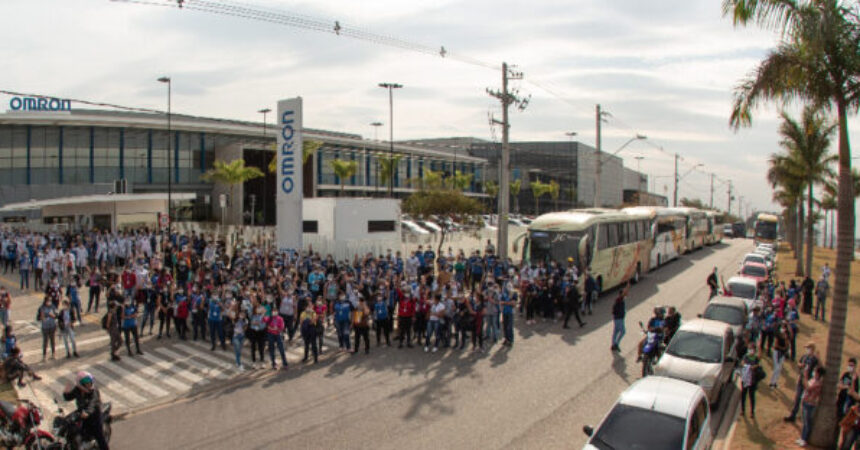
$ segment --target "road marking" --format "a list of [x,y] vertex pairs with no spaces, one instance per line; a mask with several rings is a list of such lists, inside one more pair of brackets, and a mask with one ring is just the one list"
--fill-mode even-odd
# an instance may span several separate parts
[[[76,340],[76,346],[79,348],[85,345],[98,342],[109,341],[110,337],[106,334],[98,337],[82,340]],[[41,349],[36,349],[25,352],[23,352],[23,356],[26,357],[37,356],[41,354]]]
[[95,367],[91,367],[87,369],[95,377],[96,383],[99,383],[102,387],[102,391],[107,389],[131,401],[129,402],[123,402],[129,405],[146,402],[147,399],[139,395],[118,381],[117,381],[101,370]]
[[[115,372],[119,377],[118,379],[123,382],[128,381],[136,385],[140,389],[156,397],[166,396],[170,395],[170,392],[164,390],[153,383],[145,381],[137,375],[122,367],[122,363],[118,363],[108,367],[109,370]],[[125,361],[129,361],[132,357],[127,357],[122,360]]]
[[192,359],[192,356],[184,356],[166,348],[159,348],[151,351],[169,359],[173,359],[175,361],[182,361],[192,366],[203,374],[208,378],[212,377],[217,378],[228,378],[228,375],[224,374],[220,369],[213,367],[208,367]]
[[[125,364],[132,366],[138,372],[153,379],[150,383],[152,383],[156,381],[170,386],[174,389],[180,392],[184,392],[190,390],[191,386],[180,381],[170,376],[163,376],[164,374],[156,370],[152,366],[147,366],[139,362],[136,358],[141,358],[146,355],[139,355],[134,359],[128,358],[124,359]],[[169,368],[169,363],[165,363],[165,368]]]
[[166,376],[160,376],[159,379],[167,379],[173,377],[180,377],[194,384],[209,381],[191,371],[182,368],[165,360],[157,359],[152,355],[152,351],[140,356],[140,357],[153,365],[162,369],[167,372]]

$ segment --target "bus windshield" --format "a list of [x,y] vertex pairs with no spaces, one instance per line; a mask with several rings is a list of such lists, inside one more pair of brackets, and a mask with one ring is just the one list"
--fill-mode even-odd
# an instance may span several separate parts
[[577,266],[581,266],[579,258],[579,243],[586,233],[581,231],[577,232],[532,231],[529,233],[530,247],[530,258],[532,262],[543,261],[547,263],[554,261],[561,264],[566,263],[568,258],[573,258],[574,262]]
[[777,223],[768,221],[760,221],[756,223],[756,238],[766,239],[771,240],[775,239],[777,234]]

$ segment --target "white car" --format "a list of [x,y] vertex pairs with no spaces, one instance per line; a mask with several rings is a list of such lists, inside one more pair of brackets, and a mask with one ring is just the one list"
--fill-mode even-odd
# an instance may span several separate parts
[[438,233],[442,231],[442,228],[437,224],[433,222],[425,220],[415,220],[415,223],[432,233]]
[[618,400],[596,429],[586,426],[582,428],[589,438],[584,450],[643,449],[701,450],[710,448],[712,440],[710,408],[704,392],[699,386],[684,381],[658,376],[649,376],[635,382],[621,394]]
[[429,235],[430,232],[421,227],[414,222],[410,220],[405,220],[401,219],[401,228],[405,231],[417,235]]
[[749,311],[746,303],[743,298],[718,296],[711,299],[708,303],[702,317],[706,319],[720,321],[728,324],[731,326],[735,336],[740,336],[745,328]]
[[758,299],[757,286],[755,281],[749,278],[737,276],[732,276],[726,283],[727,288],[731,291],[733,297],[742,298],[747,304],[748,310],[752,310],[755,306],[761,307],[763,303]]
[[735,364],[735,336],[731,325],[721,321],[705,319],[694,319],[684,323],[674,335],[654,370],[655,375],[665,376],[697,384],[704,390],[711,405],[717,405],[724,389],[731,381]]

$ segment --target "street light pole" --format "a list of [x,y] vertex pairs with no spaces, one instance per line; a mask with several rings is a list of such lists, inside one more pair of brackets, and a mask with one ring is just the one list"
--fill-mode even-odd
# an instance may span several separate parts
[[369,124],[373,127],[374,127],[374,141],[378,141],[378,130],[383,124],[384,123],[377,121],[375,121]]
[[[266,143],[267,121],[266,122],[267,114],[272,110],[269,108],[264,108],[257,111],[263,115],[263,145],[265,149]],[[265,214],[268,210],[268,197],[266,194],[266,188],[267,184],[264,176],[263,182],[262,209],[264,213],[263,218],[265,224]],[[256,212],[254,198],[256,197],[252,194],[252,227],[254,224],[254,218]],[[277,149],[275,149],[275,158],[277,153]]]
[[171,138],[171,114],[172,92],[172,81],[170,77],[162,76],[156,81],[167,84],[167,107],[167,148],[168,178],[168,203],[167,207],[168,213],[168,241],[172,233],[172,224],[173,220],[172,209],[172,187]]
[[[575,163],[576,159],[573,152],[573,142],[574,138],[579,133],[571,131],[572,132],[565,132],[565,134],[569,139],[569,150],[572,158],[571,163]],[[575,198],[571,198],[573,208],[577,208],[577,202]],[[572,188],[576,188],[573,185]],[[573,191],[571,189],[571,194]],[[578,192],[577,195],[578,197]]]
[[391,164],[391,170],[389,182],[389,196],[393,198],[393,192],[394,176],[396,169],[393,165],[394,148],[393,141],[393,90],[398,89],[403,87],[403,85],[396,83],[386,83],[378,83],[379,87],[388,89],[389,95],[389,119],[390,139],[389,164]]

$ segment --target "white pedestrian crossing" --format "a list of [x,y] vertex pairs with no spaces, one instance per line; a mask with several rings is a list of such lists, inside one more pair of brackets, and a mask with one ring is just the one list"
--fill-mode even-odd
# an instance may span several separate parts
[[156,358],[151,353],[147,353],[139,357],[148,362],[152,366],[161,370],[157,372],[159,379],[165,378],[170,379],[181,379],[186,380],[191,383],[192,386],[205,381],[203,377],[189,370],[187,370],[172,362]]
[[178,380],[177,378],[170,376],[160,376],[163,374],[150,365],[145,365],[138,361],[143,355],[138,355],[135,359],[128,358],[123,361],[137,372],[150,378],[150,383],[160,383],[168,386],[177,392],[181,393],[190,390],[192,386]]

